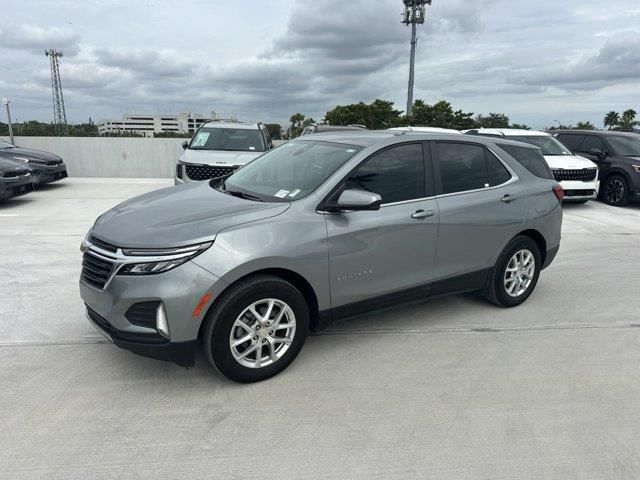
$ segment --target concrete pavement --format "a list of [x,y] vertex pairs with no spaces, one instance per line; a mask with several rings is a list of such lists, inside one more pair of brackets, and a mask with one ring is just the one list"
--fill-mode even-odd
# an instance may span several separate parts
[[0,206],[0,478],[296,478],[563,479],[640,479],[640,247],[640,207],[612,208],[596,202],[566,206],[562,248],[554,264],[544,272],[533,296],[521,307],[504,311],[467,294],[381,310],[336,324],[321,336],[311,337],[295,363],[273,380],[251,385],[235,385],[214,373],[201,356],[192,370],[132,355],[105,342],[86,321],[76,287],[80,266],[79,242],[97,215],[128,197],[171,184],[166,180],[70,179]]

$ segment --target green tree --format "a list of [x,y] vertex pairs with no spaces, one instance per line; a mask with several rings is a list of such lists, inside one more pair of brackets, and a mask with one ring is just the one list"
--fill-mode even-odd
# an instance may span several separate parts
[[620,117],[617,111],[610,111],[605,115],[603,123],[606,128],[607,126],[610,131],[612,127],[618,126],[620,122]]
[[344,105],[339,105],[328,111],[324,117],[324,122],[333,125],[349,125],[354,124],[363,125],[370,129],[385,129],[398,126],[400,122],[400,111],[395,109],[393,102],[377,99],[370,104],[365,104],[363,101],[356,104]]
[[623,129],[630,129],[634,126],[638,125],[640,122],[635,121],[636,115],[636,111],[632,109],[627,109],[629,110],[624,111],[621,117],[618,125]]
[[527,130],[531,130],[531,128],[525,124],[512,123],[510,126],[510,128],[517,129]]
[[281,125],[277,124],[265,124],[273,140],[280,140],[282,137],[282,129]]
[[475,124],[473,120],[473,113],[466,113],[461,110],[454,111],[453,108],[449,102],[442,100],[432,105],[427,104],[422,100],[419,99],[414,102],[413,115],[411,118],[404,117],[408,123],[414,126],[427,126],[443,128],[460,129],[474,128]]
[[289,139],[299,137],[305,127],[315,122],[314,118],[308,118],[303,114],[298,112],[290,117],[290,125],[288,129],[287,136]]
[[504,114],[496,113],[490,113],[487,115],[478,114],[475,118],[476,127],[485,128],[509,128],[509,117]]
[[585,121],[587,122],[578,122],[575,128],[577,129],[590,130],[594,130],[596,129],[594,125],[589,121]]

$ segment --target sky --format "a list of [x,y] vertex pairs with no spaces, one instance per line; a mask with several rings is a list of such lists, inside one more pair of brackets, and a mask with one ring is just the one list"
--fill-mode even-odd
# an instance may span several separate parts
[[[177,113],[187,111],[283,125],[293,113],[300,112],[319,120],[335,105],[382,99],[393,101],[401,111],[406,105],[410,28],[401,24],[402,0],[82,0],[3,0],[0,19],[0,96],[11,100],[13,120],[52,120],[51,83],[45,47],[63,50],[60,68],[68,122],[120,118],[123,113]],[[633,108],[640,112],[640,3],[636,0],[433,0],[424,26],[419,26],[414,97],[430,103],[445,99],[461,110],[477,113],[504,112],[514,121],[537,128],[588,120],[600,127],[605,112]]]

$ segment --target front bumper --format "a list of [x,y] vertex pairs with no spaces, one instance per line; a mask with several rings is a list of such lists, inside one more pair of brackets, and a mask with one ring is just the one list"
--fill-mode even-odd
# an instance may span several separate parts
[[[200,327],[212,302],[224,289],[226,285],[215,276],[190,261],[167,272],[155,275],[132,276],[128,275],[116,275],[104,290],[91,286],[81,279],[79,283],[81,297],[87,308],[87,315],[90,321],[102,334],[119,347],[141,355],[171,361],[184,366],[193,365],[195,348]],[[144,327],[129,321],[127,314],[131,308],[139,304],[152,302],[161,303],[166,313],[166,322],[168,326],[168,335],[161,335],[157,328]],[[196,307],[206,293],[212,294],[205,305],[196,314]]]
[[29,167],[32,175],[33,183],[37,185],[41,185],[61,180],[68,177],[65,163],[63,163],[54,166],[50,166],[31,164]]
[[11,178],[0,178],[0,201],[28,194],[33,191],[33,185],[31,175],[26,175],[21,177]]
[[565,191],[565,196],[563,201],[567,202],[574,201],[580,201],[596,199],[598,195],[600,184],[599,180],[587,182],[577,181],[563,181],[559,183]]

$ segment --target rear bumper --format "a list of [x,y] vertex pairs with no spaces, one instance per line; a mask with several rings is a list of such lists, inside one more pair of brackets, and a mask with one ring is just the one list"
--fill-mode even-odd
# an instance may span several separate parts
[[88,319],[97,330],[106,338],[120,348],[142,356],[172,362],[184,367],[189,367],[195,365],[195,359],[196,341],[174,342],[145,335],[121,331],[112,326],[106,319],[87,306],[86,313]]
[[558,251],[559,251],[560,245],[557,245],[557,246],[547,250],[545,257],[545,260],[542,266],[543,270],[547,268],[553,261],[557,255]]

